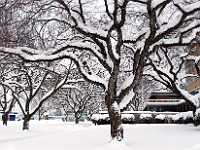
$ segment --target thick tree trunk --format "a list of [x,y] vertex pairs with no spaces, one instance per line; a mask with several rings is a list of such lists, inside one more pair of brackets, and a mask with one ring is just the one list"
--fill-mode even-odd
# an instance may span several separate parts
[[109,79],[108,88],[106,92],[105,101],[108,111],[110,119],[111,131],[111,136],[112,140],[122,141],[123,139],[123,130],[121,116],[121,112],[118,102],[119,104],[119,100],[117,96],[117,84],[119,72],[119,62],[116,62],[115,66],[114,66],[112,74],[111,73],[111,78]]
[[122,125],[121,114],[119,104],[115,101],[113,102],[109,97],[109,93],[106,97],[106,104],[107,106],[110,119],[111,131],[111,136],[112,140],[116,140],[119,141],[123,140],[123,129]]
[[78,124],[79,122],[79,118],[77,114],[75,114],[75,123]]
[[79,123],[79,119],[77,118],[75,118],[75,123],[78,124]]
[[108,107],[110,120],[111,126],[111,136],[113,140],[121,141],[123,138],[123,130],[121,116],[120,110],[116,110],[115,107],[111,106],[109,109]]
[[68,114],[65,114],[65,122],[69,121],[68,120]]
[[7,126],[8,118],[8,114],[9,113],[5,112],[2,117],[3,125]]
[[25,116],[24,118],[23,125],[23,130],[29,130],[29,125],[30,117],[29,116]]
[[41,118],[41,109],[39,109],[38,112],[38,119],[40,122]]

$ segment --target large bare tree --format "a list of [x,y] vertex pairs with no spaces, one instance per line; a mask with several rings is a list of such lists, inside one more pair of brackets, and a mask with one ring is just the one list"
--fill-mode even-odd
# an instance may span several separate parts
[[[68,36],[63,36],[65,40],[60,45],[55,48],[44,50],[39,49],[37,50],[25,47],[10,48],[1,47],[0,50],[7,53],[13,53],[28,61],[50,61],[65,58],[71,59],[76,64],[84,78],[86,80],[103,87],[105,91],[105,101],[111,121],[111,138],[120,141],[123,139],[123,130],[121,118],[121,109],[125,108],[132,98],[139,85],[148,56],[154,52],[157,47],[166,47],[173,46],[188,45],[194,37],[200,26],[198,14],[200,10],[200,1],[188,1],[184,0],[180,1],[176,0],[164,0],[160,1],[154,0],[93,0],[95,1],[81,0],[68,1],[62,0],[42,0],[40,1],[35,1],[34,4],[38,4],[37,6],[43,6],[42,12],[50,10],[51,14],[47,17],[43,16],[42,21],[49,22],[55,21],[62,23],[68,26],[74,34],[68,34]],[[119,76],[121,71],[120,66],[123,54],[121,53],[125,51],[130,51],[129,55],[134,59],[129,63],[133,63],[131,73],[123,81],[123,83],[118,84]],[[104,73],[99,74],[93,66],[93,61],[95,61]]]

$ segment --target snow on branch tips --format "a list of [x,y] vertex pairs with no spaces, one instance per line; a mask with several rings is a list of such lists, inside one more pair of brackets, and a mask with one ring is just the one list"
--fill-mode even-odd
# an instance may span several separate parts
[[199,9],[200,7],[200,1],[198,1],[191,3],[187,3],[187,5],[181,4],[180,4],[180,0],[174,0],[174,4],[177,5],[179,5],[179,7],[181,7],[183,11],[186,11],[184,12],[188,13],[195,10],[195,9]]
[[[86,72],[84,68],[85,66],[75,54],[68,52],[64,49],[70,48],[72,47],[68,47],[61,49],[53,49],[46,51],[32,49],[24,47],[10,48],[6,48],[2,47],[1,46],[0,51],[7,53],[15,54],[22,58],[23,59],[29,61],[51,61],[66,58],[70,59],[75,63],[86,80],[90,81],[94,83],[99,84],[105,88],[106,90],[107,86],[107,82],[105,80],[94,74],[91,74],[91,72]],[[86,49],[86,47],[81,48],[84,49]],[[77,45],[77,43],[74,45],[73,46]]]

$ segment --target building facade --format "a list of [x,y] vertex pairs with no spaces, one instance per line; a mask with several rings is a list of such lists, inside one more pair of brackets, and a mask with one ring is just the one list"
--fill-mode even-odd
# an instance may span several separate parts
[[186,101],[180,96],[174,93],[160,92],[153,92],[150,97],[148,101],[145,104],[145,106],[144,111],[148,111],[165,112],[179,112],[192,111],[193,109],[193,107]]

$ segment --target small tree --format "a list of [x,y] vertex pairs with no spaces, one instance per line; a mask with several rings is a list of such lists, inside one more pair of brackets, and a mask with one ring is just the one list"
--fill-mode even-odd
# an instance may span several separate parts
[[[17,65],[18,65],[18,61],[17,57],[13,56],[10,54],[6,55],[4,54],[0,54],[0,86],[0,94],[1,92],[0,101],[0,107],[2,108],[3,116],[2,118],[4,126],[5,125],[7,125],[8,117],[9,114],[12,110],[16,103],[16,99],[13,97],[13,93],[11,89],[4,85],[4,83],[6,83],[12,80],[12,81],[16,81],[17,80],[17,76],[16,76],[12,73],[14,72]],[[16,91],[15,87],[13,90],[16,92]]]
[[[13,81],[1,83],[5,86],[11,90],[12,90],[14,98],[16,99],[19,106],[23,114],[23,121],[24,119],[23,126],[23,130],[28,130],[29,128],[29,122],[31,118],[32,117],[37,113],[42,106],[44,102],[48,100],[54,93],[64,85],[68,78],[68,75],[70,70],[69,69],[71,65],[69,67],[66,74],[62,75],[58,74],[55,77],[55,73],[43,67],[40,68],[38,65],[35,66],[29,63],[28,64],[24,64],[22,68],[18,68],[17,76],[22,78],[16,82]],[[18,88],[17,92],[14,91],[13,88]],[[42,95],[39,100],[37,96],[41,95],[42,93]],[[50,79],[51,80],[51,84],[49,84]],[[40,92],[44,91],[44,93]]]
[[69,87],[68,89],[61,89],[59,93],[58,92],[59,98],[59,102],[63,110],[66,117],[66,119],[69,114],[69,113],[73,113],[75,118],[75,123],[79,123],[79,121],[83,115],[84,113],[86,118],[86,114],[87,114],[89,118],[93,113],[97,112],[99,108],[99,100],[97,101],[94,95],[95,92],[94,89],[95,86],[87,83],[79,83],[77,88],[73,87]]
[[3,92],[0,98],[0,106],[2,110],[2,114],[3,112],[2,117],[3,125],[7,126],[7,124],[9,117],[8,119],[9,114],[14,106],[16,102],[12,95],[12,94],[11,90],[7,88],[6,88],[3,84],[1,89]]

